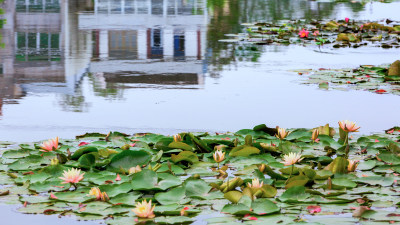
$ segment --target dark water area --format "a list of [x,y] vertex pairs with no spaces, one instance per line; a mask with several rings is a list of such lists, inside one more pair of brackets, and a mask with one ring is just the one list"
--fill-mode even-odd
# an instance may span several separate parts
[[69,138],[87,132],[107,132],[111,130],[129,133],[148,132],[171,134],[183,131],[234,131],[263,123],[270,126],[293,127],[313,127],[329,123],[335,126],[339,120],[347,119],[355,121],[361,126],[363,133],[378,132],[400,123],[398,97],[390,94],[382,95],[361,91],[325,91],[313,86],[300,85],[298,81],[302,78],[290,70],[302,69],[358,67],[363,64],[387,64],[399,59],[399,49],[362,48],[354,49],[337,49],[296,46],[259,46],[255,52],[245,50],[236,44],[220,42],[226,34],[243,32],[241,23],[287,19],[336,19],[381,20],[385,19],[400,20],[400,2],[383,3],[374,1],[360,2],[265,0],[96,0],[17,0],[3,2],[4,15],[0,15],[6,22],[0,32],[4,48],[0,48],[0,141],[36,141],[54,137]]

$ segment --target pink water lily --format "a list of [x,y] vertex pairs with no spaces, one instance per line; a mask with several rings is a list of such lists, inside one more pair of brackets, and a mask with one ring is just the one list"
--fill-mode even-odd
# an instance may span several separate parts
[[81,173],[81,171],[82,170],[73,168],[63,172],[63,177],[58,177],[63,180],[65,181],[61,183],[65,184],[68,183],[75,184],[81,181],[84,177],[83,177],[85,173]]
[[303,28],[298,34],[301,38],[307,38],[308,37],[309,31]]
[[358,129],[361,127],[357,127],[355,123],[347,120],[343,120],[345,121],[340,121],[338,122],[341,129],[346,132],[358,132]]
[[347,23],[349,23],[349,18],[347,16],[345,19],[346,24]]
[[313,34],[314,36],[318,36],[320,34],[318,30],[314,31]]
[[312,214],[321,212],[321,207],[317,205],[311,205],[307,207],[307,210],[310,211],[308,212]]
[[59,140],[58,142],[59,138],[57,136],[56,138],[47,140],[48,141],[44,141],[40,146],[40,148],[43,150],[39,150],[45,152],[50,152],[55,150],[58,149],[59,145]]

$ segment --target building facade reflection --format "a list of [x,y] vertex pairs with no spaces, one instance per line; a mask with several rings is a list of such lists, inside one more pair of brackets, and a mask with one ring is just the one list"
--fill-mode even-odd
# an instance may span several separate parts
[[[203,61],[206,43],[206,26],[208,22],[208,16],[206,12],[206,0],[193,0],[187,1],[175,0],[70,0],[18,0],[2,2],[1,7],[5,9],[4,19],[8,20],[1,31],[5,48],[0,50],[0,73],[1,90],[0,94],[1,104],[8,99],[17,99],[23,97],[28,93],[56,93],[63,110],[84,111],[88,106],[82,93],[81,81],[88,74],[93,84],[104,83],[93,87],[94,91],[105,97],[104,93],[114,93],[103,89],[118,87],[122,90],[127,82],[131,86],[137,84],[141,87],[147,87],[139,84],[150,84],[162,86],[202,85],[203,81]],[[160,68],[170,68],[165,71]],[[131,76],[130,80],[125,78]]]

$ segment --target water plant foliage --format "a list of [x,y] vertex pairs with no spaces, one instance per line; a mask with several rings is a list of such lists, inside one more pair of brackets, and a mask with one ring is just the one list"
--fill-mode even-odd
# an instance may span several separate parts
[[321,89],[330,90],[328,89],[343,90],[363,90],[379,94],[389,94],[400,95],[400,61],[396,61],[390,65],[383,65],[379,66],[369,65],[362,65],[358,68],[336,69],[331,69],[321,68],[317,70],[296,70],[297,73],[305,77],[306,78],[299,81],[304,84],[316,84]]
[[[178,224],[202,221],[211,224],[227,223],[232,224],[248,223],[253,224],[290,224],[298,222],[311,222],[315,224],[339,223],[348,224],[372,224],[400,222],[398,205],[400,201],[397,182],[400,171],[400,129],[395,127],[380,134],[353,137],[351,132],[346,145],[346,134],[326,125],[312,129],[295,129],[284,136],[275,129],[260,124],[252,129],[239,130],[235,133],[214,134],[204,133],[182,133],[174,137],[150,133],[136,134],[131,136],[113,131],[107,135],[92,133],[79,136],[73,140],[60,140],[56,148],[44,150],[42,143],[28,143],[17,145],[2,143],[2,156],[0,160],[0,203],[18,204],[20,213],[72,215],[81,220],[98,220],[110,224],[141,223]],[[284,165],[283,155],[301,155],[302,159],[285,159],[291,163]],[[344,158],[348,150],[350,156]]]
[[356,48],[363,46],[367,46],[387,48],[399,48],[400,22],[394,21],[388,19],[381,21],[356,21],[345,17],[343,20],[313,20],[309,21],[305,20],[281,20],[274,22],[263,22],[242,24],[245,28],[245,32],[237,34],[227,34],[228,39],[219,40],[225,42],[239,42],[250,43],[258,45],[274,44],[287,45],[291,44],[310,45],[328,46],[333,48],[350,47]]

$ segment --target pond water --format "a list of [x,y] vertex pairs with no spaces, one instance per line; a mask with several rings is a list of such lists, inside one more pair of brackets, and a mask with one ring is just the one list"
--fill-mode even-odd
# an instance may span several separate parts
[[[400,1],[338,3],[334,1],[277,0],[157,0],[18,0],[3,2],[0,6],[6,13],[0,16],[8,21],[0,32],[5,47],[0,49],[0,141],[36,141],[53,137],[70,138],[86,132],[106,132],[113,130],[129,133],[142,132],[153,132],[171,134],[183,131],[234,131],[263,123],[270,126],[293,127],[313,127],[329,123],[337,127],[337,121],[345,119],[356,121],[363,133],[377,132],[400,124],[398,96],[387,94],[380,95],[364,91],[324,91],[315,86],[307,86],[299,83],[304,78],[292,71],[298,69],[337,68],[356,67],[363,64],[387,64],[399,59],[399,49],[362,48],[352,49],[336,49],[295,46],[260,46],[256,53],[237,51],[235,44],[218,42],[227,34],[242,32],[241,23],[285,19],[341,19],[382,20],[387,18],[400,21]],[[0,215],[4,218],[10,218],[10,212],[14,213],[8,224],[23,224],[25,220],[32,224],[42,224],[44,216],[49,224],[93,224],[66,219],[60,220],[54,216],[16,214],[14,207],[0,206]]]
[[337,127],[337,121],[345,119],[356,121],[362,128],[363,133],[378,132],[400,124],[398,96],[387,94],[380,95],[364,91],[324,91],[315,86],[302,85],[299,81],[304,78],[292,71],[298,69],[339,68],[357,67],[363,64],[387,64],[399,59],[399,49],[363,48],[334,49],[297,46],[260,46],[255,53],[239,51],[235,44],[218,42],[225,34],[242,32],[241,23],[248,22],[307,18],[381,20],[388,18],[400,21],[400,1],[385,3],[373,1],[348,3],[338,3],[334,1],[244,0],[208,0],[94,0],[30,1],[19,0],[2,3],[7,21],[1,32],[4,48],[0,49],[0,141],[36,141],[58,136],[67,139],[86,132],[106,132],[113,130],[129,133],[142,132],[153,132],[171,134],[183,131],[234,131],[263,123],[269,126],[293,127],[313,127],[329,123]]

